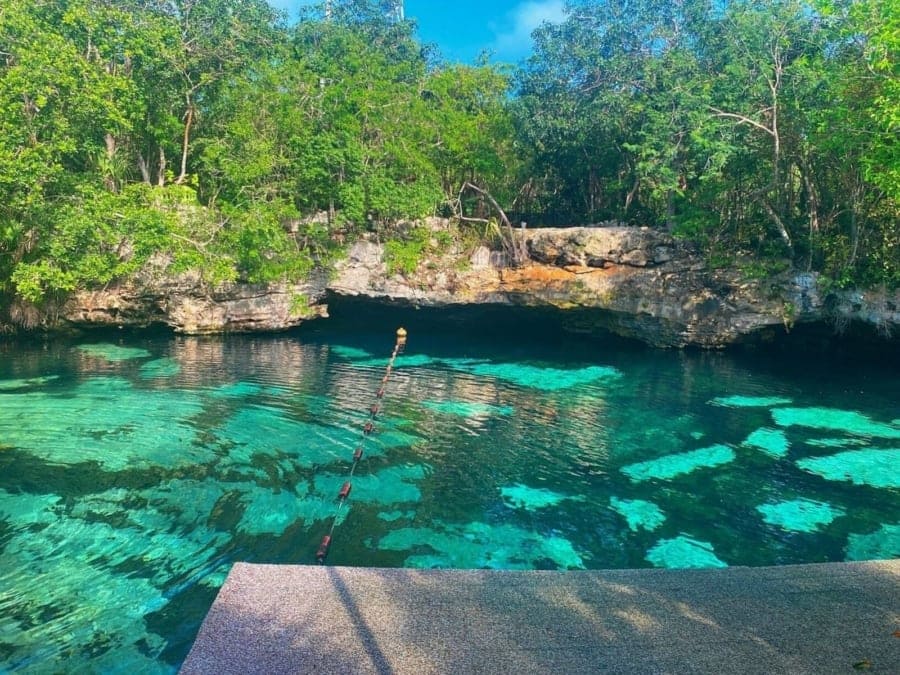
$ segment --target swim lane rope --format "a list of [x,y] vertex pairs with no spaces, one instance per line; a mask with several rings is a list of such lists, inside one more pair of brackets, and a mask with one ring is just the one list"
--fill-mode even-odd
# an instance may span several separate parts
[[351,466],[348,477],[339,490],[337,497],[338,501],[328,534],[323,537],[315,556],[316,560],[319,564],[324,564],[332,542],[334,533],[341,511],[349,497],[352,489],[352,480],[357,467],[363,456],[363,446],[366,440],[375,430],[375,421],[381,410],[381,405],[394,365],[397,356],[405,350],[407,336],[407,331],[401,327],[396,331],[396,342],[387,366],[379,388],[375,396],[376,400],[369,409],[369,417],[362,427],[362,437],[353,454]]

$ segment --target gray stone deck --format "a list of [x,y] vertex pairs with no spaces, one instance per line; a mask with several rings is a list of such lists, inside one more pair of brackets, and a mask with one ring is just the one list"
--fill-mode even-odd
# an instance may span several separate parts
[[185,675],[309,673],[562,673],[704,673],[727,674],[752,673],[900,673],[900,580],[900,561],[677,571],[655,570],[554,572],[443,571],[236,564],[209,613],[181,672]]

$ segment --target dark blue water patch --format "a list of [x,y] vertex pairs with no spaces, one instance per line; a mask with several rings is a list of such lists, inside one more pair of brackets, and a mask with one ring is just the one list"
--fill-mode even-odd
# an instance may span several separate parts
[[[653,351],[626,341],[576,338],[511,312],[502,335],[460,321],[444,327],[410,314],[399,317],[411,332],[408,351],[389,384],[374,436],[364,441],[361,432],[395,338],[397,315],[359,316],[277,337],[186,338],[163,334],[0,346],[0,594],[0,669],[99,671],[124,667],[144,672],[175,672],[232,562],[308,563],[329,526],[354,447],[364,442],[365,452],[348,506],[339,517],[329,563],[345,565],[554,569],[786,564],[896,555],[900,492],[868,463],[870,458],[894,457],[898,424],[896,374],[883,367],[831,367],[825,380],[818,360],[754,361],[745,355]],[[832,465],[858,451],[846,467]],[[720,447],[710,458],[695,453]]]

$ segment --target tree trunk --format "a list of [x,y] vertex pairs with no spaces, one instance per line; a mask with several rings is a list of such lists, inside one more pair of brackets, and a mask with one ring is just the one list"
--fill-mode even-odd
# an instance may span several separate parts
[[151,175],[150,176],[149,166],[146,160],[141,153],[138,153],[137,164],[142,176],[143,181],[149,185],[152,184]]
[[812,269],[812,265],[815,239],[820,230],[819,203],[818,192],[809,174],[809,162],[803,161],[801,167],[801,172],[805,190],[807,197],[807,207],[809,218],[809,244],[808,271]]
[[167,162],[164,150],[161,145],[159,151],[159,158],[157,180],[157,185],[160,187],[164,187],[165,183]]
[[194,107],[189,93],[186,97],[187,107],[185,115],[185,120],[183,137],[182,150],[180,173],[178,177],[175,181],[176,184],[181,184],[186,180],[187,174],[187,163],[188,151],[191,127],[194,119]]
[[764,208],[770,216],[772,220],[775,224],[780,236],[788,249],[793,258],[794,251],[792,241],[783,221],[777,212],[767,200],[763,197],[760,201]]
[[118,187],[114,169],[115,156],[117,151],[116,140],[114,136],[110,133],[105,133],[105,141],[107,164],[105,174],[103,178],[105,187],[111,192],[115,193],[118,192]]
[[488,201],[497,212],[504,227],[506,232],[506,236],[502,235],[503,230],[501,230],[501,238],[503,242],[504,248],[509,256],[513,265],[518,266],[524,264],[528,258],[528,254],[523,240],[517,237],[505,212],[490,193],[476,185],[468,181],[461,187],[459,203],[461,204],[461,196],[464,191],[468,189],[473,191],[482,198]]

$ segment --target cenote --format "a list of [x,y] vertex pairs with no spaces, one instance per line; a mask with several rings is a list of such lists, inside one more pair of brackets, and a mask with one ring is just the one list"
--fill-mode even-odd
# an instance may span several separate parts
[[900,415],[895,364],[781,354],[660,351],[608,338],[566,335],[538,313],[469,317],[348,305],[333,308],[334,318],[279,336],[198,338],[158,334],[89,334],[76,339],[2,343],[0,367],[0,671],[176,672],[231,565],[234,561],[310,564],[330,519],[400,324],[409,329],[409,344],[390,381],[379,422],[354,479],[352,496],[337,525],[329,565],[574,570],[605,568],[751,566],[900,557]]

